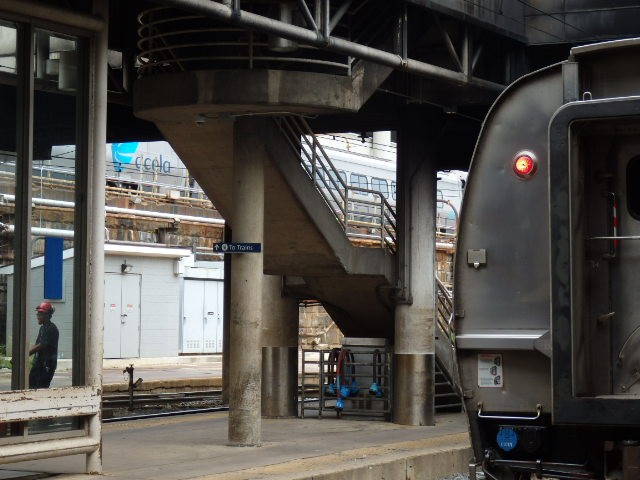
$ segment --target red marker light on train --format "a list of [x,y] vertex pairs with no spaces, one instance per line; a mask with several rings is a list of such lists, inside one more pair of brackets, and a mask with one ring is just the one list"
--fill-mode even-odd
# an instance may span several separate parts
[[513,170],[515,174],[519,177],[524,179],[531,178],[535,173],[537,169],[537,162],[536,158],[532,152],[526,151],[520,151],[515,157],[513,163]]

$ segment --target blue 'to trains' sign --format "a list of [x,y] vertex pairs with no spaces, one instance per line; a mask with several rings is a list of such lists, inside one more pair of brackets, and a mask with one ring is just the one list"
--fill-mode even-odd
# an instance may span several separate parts
[[217,243],[213,245],[213,251],[216,253],[228,254],[235,253],[261,253],[261,243],[234,243],[226,242],[224,243]]

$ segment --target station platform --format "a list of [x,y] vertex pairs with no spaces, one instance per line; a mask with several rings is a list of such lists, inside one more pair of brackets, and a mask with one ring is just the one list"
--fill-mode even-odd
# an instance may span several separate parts
[[[222,412],[110,423],[103,425],[103,477],[115,480],[250,480],[371,480],[375,479],[418,480],[462,479],[471,456],[466,417],[463,413],[437,414],[435,426],[419,427],[402,426],[376,419],[345,417],[262,419],[262,445],[258,447],[236,447],[227,445],[228,431],[228,413]],[[134,377],[141,377],[147,385],[168,385],[174,388],[189,387],[197,379],[214,384],[221,382],[221,359],[214,356],[206,359],[146,363],[135,359]],[[0,480],[53,478],[68,480],[89,480],[97,477],[84,474],[84,455],[0,465]],[[126,361],[105,361],[103,376],[106,390],[117,391],[129,381],[121,371],[128,365]]]

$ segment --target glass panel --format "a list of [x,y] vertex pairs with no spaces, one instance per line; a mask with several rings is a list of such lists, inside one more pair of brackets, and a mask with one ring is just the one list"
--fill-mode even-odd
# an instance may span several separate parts
[[627,166],[626,171],[627,199],[627,206],[629,214],[636,220],[640,220],[640,188],[638,188],[638,180],[640,177],[640,156],[636,156],[630,160]]
[[367,189],[368,187],[368,183],[367,178],[366,176],[352,173],[350,176],[350,180],[351,186]]
[[345,185],[346,183],[346,176],[344,172],[342,171],[338,171],[337,173],[334,171],[329,171],[329,175],[331,179],[330,188],[335,190],[336,189],[341,189],[342,191],[342,185],[340,181],[340,179],[342,179]]
[[[17,36],[16,28],[10,24],[0,23],[0,108],[2,112],[0,116],[0,252],[0,391],[12,390],[12,368],[19,363],[17,355],[13,356],[13,331],[12,312],[13,290],[11,280],[14,269],[15,247],[15,237],[12,233],[12,229],[15,225],[16,161],[17,118],[16,101],[17,95],[16,58]],[[7,427],[0,425],[0,435],[7,435]]]
[[[27,321],[30,355],[29,388],[42,388],[72,386],[74,348],[79,316],[74,307],[74,229],[76,221],[75,186],[77,138],[77,106],[80,101],[78,85],[79,43],[77,39],[36,29],[34,41],[34,105],[31,240],[32,253],[29,295],[33,315]],[[77,423],[68,418],[29,422],[29,433],[45,433],[73,427]]]
[[371,189],[380,192],[386,198],[388,198],[388,185],[386,180],[384,179],[376,178],[372,178],[371,183]]

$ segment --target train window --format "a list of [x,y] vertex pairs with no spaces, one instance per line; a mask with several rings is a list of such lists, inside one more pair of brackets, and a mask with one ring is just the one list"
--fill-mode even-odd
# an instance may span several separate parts
[[392,200],[396,201],[396,183],[395,181],[391,181],[391,196]]
[[371,189],[379,192],[386,198],[390,197],[389,196],[389,191],[387,181],[384,179],[377,178],[373,177],[371,180]]
[[640,189],[637,188],[637,183],[640,176],[640,154],[630,160],[627,166],[626,172],[627,192],[627,207],[631,216],[637,220],[640,220]]
[[351,186],[359,188],[368,189],[368,181],[366,176],[364,175],[357,174],[353,173],[351,173],[350,178],[350,182]]
[[341,185],[340,179],[342,179],[342,183],[346,185],[347,184],[346,175],[344,171],[341,170],[336,173],[335,171],[331,171],[329,172],[329,176],[331,180],[330,188],[333,189],[342,188]]

